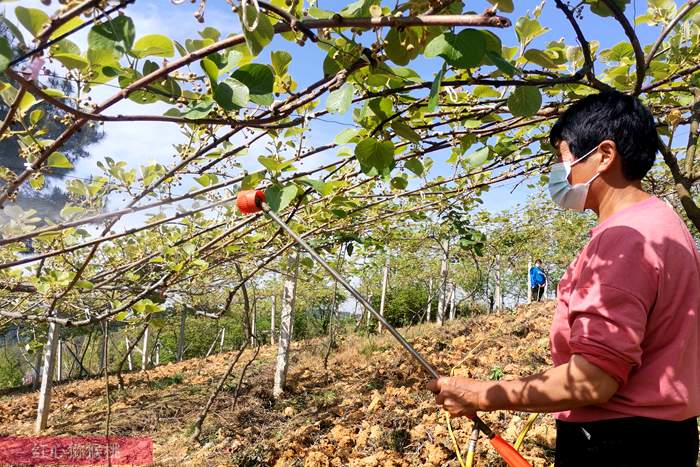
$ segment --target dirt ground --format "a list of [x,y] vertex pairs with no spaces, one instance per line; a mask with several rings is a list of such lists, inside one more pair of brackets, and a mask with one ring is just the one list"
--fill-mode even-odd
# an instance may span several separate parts
[[[276,402],[271,393],[275,348],[263,346],[256,360],[251,364],[240,388],[238,403],[233,407],[234,393],[243,366],[253,355],[246,350],[204,424],[202,445],[191,440],[192,425],[235,353],[226,353],[164,366],[145,372],[126,375],[126,389],[118,390],[112,377],[110,431],[112,435],[153,437],[155,465],[318,466],[459,466],[442,412],[437,410],[431,394],[423,388],[428,378],[387,335],[368,337],[345,337],[329,359],[328,369],[323,369],[324,340],[295,343],[288,378],[289,384],[285,396]],[[525,305],[512,312],[456,320],[442,327],[432,324],[402,330],[410,341],[445,375],[454,367],[456,373],[479,378],[514,378],[543,370],[550,365],[547,336],[554,303]],[[104,378],[57,385],[55,390],[47,435],[92,435],[105,433],[107,401]],[[31,435],[38,397],[36,392],[3,396],[0,400],[0,435]],[[543,415],[529,432],[520,451],[534,466],[548,465],[553,461],[554,429],[552,417]],[[514,442],[528,417],[523,413],[500,412],[483,414],[483,418],[510,442]],[[477,462],[479,466],[503,465],[483,437],[479,444]],[[456,418],[452,423],[457,441],[466,449],[472,423]]]

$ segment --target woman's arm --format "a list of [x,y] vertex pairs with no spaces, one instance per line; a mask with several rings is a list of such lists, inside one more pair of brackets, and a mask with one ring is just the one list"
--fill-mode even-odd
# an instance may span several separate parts
[[440,378],[429,383],[427,388],[436,393],[436,401],[453,415],[472,415],[475,411],[514,410],[536,412],[558,412],[584,406],[601,404],[609,400],[616,392],[619,386],[615,379],[579,355],[574,355],[568,363],[552,368],[540,374],[510,381],[478,381],[462,377]]

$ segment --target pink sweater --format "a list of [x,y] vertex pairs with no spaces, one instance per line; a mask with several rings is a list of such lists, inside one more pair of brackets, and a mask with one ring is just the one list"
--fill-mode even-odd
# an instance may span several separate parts
[[636,416],[670,420],[681,420],[700,415],[700,259],[695,242],[683,222],[670,206],[656,198],[650,198],[618,212],[592,230],[589,242],[567,270],[558,287],[559,300],[550,335],[551,352],[555,365],[565,364],[573,354],[578,354],[616,379],[621,384],[616,394],[605,404],[580,408],[555,414],[559,420],[582,422]]

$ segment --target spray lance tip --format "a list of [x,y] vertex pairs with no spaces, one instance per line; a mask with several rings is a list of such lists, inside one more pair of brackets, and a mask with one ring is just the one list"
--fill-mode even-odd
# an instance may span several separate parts
[[262,205],[265,201],[265,196],[263,190],[243,190],[238,193],[236,200],[236,204],[239,210],[243,214],[253,214],[258,212],[262,209]]

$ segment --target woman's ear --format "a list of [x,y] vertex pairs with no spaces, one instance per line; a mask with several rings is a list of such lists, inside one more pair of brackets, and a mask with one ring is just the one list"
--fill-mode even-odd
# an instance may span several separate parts
[[600,143],[598,150],[600,154],[600,159],[598,168],[598,172],[603,173],[609,171],[612,166],[616,163],[619,156],[615,142],[611,140],[605,140]]

